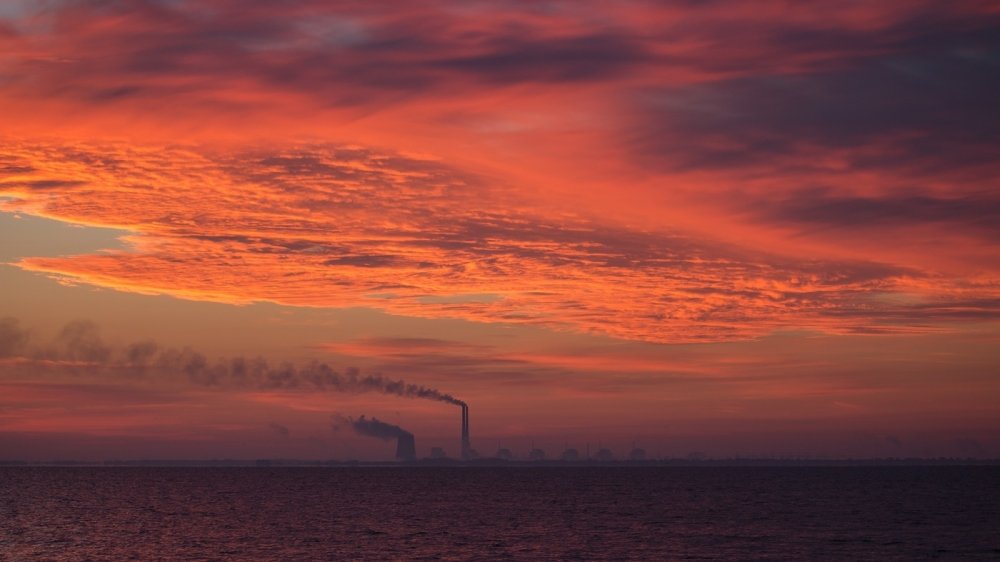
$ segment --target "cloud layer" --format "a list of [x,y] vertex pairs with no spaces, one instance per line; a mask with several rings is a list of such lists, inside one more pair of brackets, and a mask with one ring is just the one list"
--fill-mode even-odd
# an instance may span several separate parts
[[407,315],[532,324],[602,333],[624,338],[670,342],[753,337],[783,326],[840,332],[922,330],[929,313],[940,319],[995,315],[996,288],[886,264],[861,261],[796,259],[675,233],[645,231],[570,213],[551,217],[513,201],[507,193],[477,177],[434,162],[363,149],[311,145],[287,151],[201,152],[194,148],[140,148],[135,146],[79,144],[71,148],[22,143],[3,146],[3,157],[33,171],[6,178],[1,191],[18,198],[6,207],[84,224],[106,224],[134,230],[130,250],[59,258],[29,258],[20,267],[120,289],[236,303],[263,300],[305,306],[367,306]]
[[259,301],[319,307],[371,307],[410,316],[538,325],[654,342],[716,341],[758,337],[782,328],[874,334],[942,330],[958,322],[997,319],[1000,286],[996,244],[999,125],[997,114],[1000,11],[988,2],[835,3],[818,7],[773,0],[752,7],[730,2],[565,2],[425,3],[148,1],[56,2],[15,14],[0,26],[0,115],[10,127],[0,146],[0,192],[5,210],[131,230],[129,251],[24,260],[18,266],[64,279],[126,290],[236,303]]

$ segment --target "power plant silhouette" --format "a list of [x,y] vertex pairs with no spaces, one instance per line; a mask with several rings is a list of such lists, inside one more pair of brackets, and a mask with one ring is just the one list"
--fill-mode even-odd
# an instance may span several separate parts
[[[417,460],[415,438],[412,433],[396,425],[390,424],[373,417],[368,419],[363,415],[356,419],[343,417],[338,414],[334,416],[337,421],[336,426],[343,424],[349,425],[357,434],[374,437],[384,440],[397,439],[395,459],[404,462],[411,462]],[[461,406],[461,427],[460,458],[465,461],[479,458],[477,451],[472,447],[471,442],[469,424],[469,409],[466,403],[456,400],[452,402]],[[442,447],[434,447],[431,451],[431,459],[443,459],[447,457]]]
[[[368,418],[361,416],[356,419],[343,417],[338,415],[338,419],[349,424],[357,434],[379,438],[386,441],[396,439],[395,460],[406,463],[418,461],[414,434],[398,426],[386,423],[376,418]],[[578,449],[570,447],[568,443],[561,455],[550,458],[543,449],[538,447],[532,442],[528,455],[520,460],[529,462],[548,463],[570,463],[591,462],[604,463],[619,462],[611,450],[605,447],[599,441],[596,453],[592,457],[589,442],[584,456]],[[453,403],[461,406],[460,461],[473,461],[477,460],[510,462],[518,460],[511,450],[498,445],[497,453],[492,457],[482,459],[476,450],[472,447],[470,431],[469,405],[456,399]],[[646,451],[633,442],[631,452],[620,461],[642,462],[646,460]],[[431,448],[429,461],[448,461],[448,456],[444,448],[437,446]]]

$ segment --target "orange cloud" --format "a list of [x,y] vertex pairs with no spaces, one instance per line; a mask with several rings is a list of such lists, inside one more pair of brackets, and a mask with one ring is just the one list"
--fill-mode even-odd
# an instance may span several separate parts
[[903,333],[946,329],[950,322],[996,318],[1000,285],[994,244],[1000,203],[989,187],[996,181],[993,61],[997,8],[973,1],[938,6],[907,3],[803,8],[778,0],[747,8],[722,2],[680,7],[641,2],[614,9],[588,2],[542,10],[504,2],[472,8],[445,2],[371,7],[350,3],[304,2],[279,6],[221,2],[206,6],[141,2],[105,7],[66,2],[4,23],[0,115],[9,126],[0,161],[0,194],[10,197],[3,209],[129,230],[129,250],[82,256],[25,259],[18,265],[62,279],[139,292],[235,303],[262,301],[308,306],[364,306],[410,316],[538,325],[657,342],[712,341],[758,337],[784,327],[839,333]]
[[666,342],[727,340],[758,336],[783,326],[836,332],[893,332],[931,329],[924,318],[959,319],[994,316],[997,285],[990,277],[977,284],[899,267],[860,261],[805,261],[695,238],[680,233],[644,231],[568,212],[556,214],[533,208],[492,182],[437,162],[366,149],[309,145],[277,152],[260,149],[219,153],[197,147],[16,143],[6,144],[4,154],[17,170],[0,183],[0,192],[14,197],[4,208],[85,224],[111,225],[132,230],[129,250],[82,256],[24,259],[21,268],[122,290],[237,303],[264,301],[303,306],[367,306],[405,315],[538,325],[606,334],[621,338]]

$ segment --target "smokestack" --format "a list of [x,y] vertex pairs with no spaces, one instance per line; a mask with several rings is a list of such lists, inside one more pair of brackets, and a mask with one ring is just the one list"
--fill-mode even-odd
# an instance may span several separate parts
[[468,405],[464,403],[461,404],[462,412],[461,456],[463,460],[469,460],[471,456],[471,447],[469,431]]

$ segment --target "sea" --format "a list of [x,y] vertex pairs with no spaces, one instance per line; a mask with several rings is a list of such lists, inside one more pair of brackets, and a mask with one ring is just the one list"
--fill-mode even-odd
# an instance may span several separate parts
[[0,559],[5,561],[168,560],[532,560],[1000,560],[1000,466],[788,467],[427,467],[133,467],[0,467]]

